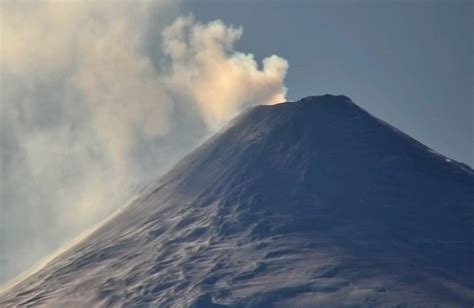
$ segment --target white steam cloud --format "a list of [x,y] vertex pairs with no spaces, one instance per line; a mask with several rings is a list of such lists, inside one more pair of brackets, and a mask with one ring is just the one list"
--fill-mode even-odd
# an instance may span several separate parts
[[284,59],[274,55],[264,59],[261,70],[253,55],[234,51],[234,43],[242,36],[242,29],[228,26],[221,21],[198,23],[190,16],[173,19],[179,15],[179,3],[172,1],[23,1],[0,1],[0,143],[1,153],[0,202],[0,282],[25,269],[82,229],[108,214],[129,196],[133,188],[156,176],[196,144],[209,132],[217,128],[246,107],[255,104],[269,104],[284,101],[286,91],[284,79],[288,65]]
[[234,43],[242,36],[242,28],[227,27],[221,20],[214,21],[207,24],[196,23],[192,17],[178,18],[172,25],[163,30],[164,52],[171,57],[171,74],[168,79],[170,85],[179,91],[184,91],[199,107],[204,118],[209,125],[218,126],[233,116],[241,109],[243,105],[259,103],[271,104],[284,101],[286,92],[284,80],[288,66],[287,61],[274,55],[263,60],[263,69],[259,70],[253,55],[234,51]]

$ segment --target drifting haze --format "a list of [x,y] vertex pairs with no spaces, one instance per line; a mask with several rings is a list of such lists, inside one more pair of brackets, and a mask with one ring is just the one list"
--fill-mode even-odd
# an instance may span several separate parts
[[102,218],[120,205],[136,188],[157,175],[194,146],[207,134],[220,126],[244,108],[253,104],[268,104],[285,100],[284,79],[288,66],[286,60],[274,55],[264,59],[260,69],[253,55],[234,51],[234,43],[242,36],[242,29],[229,26],[219,20],[208,23],[197,23],[192,16],[173,18],[179,16],[179,5],[171,1],[92,1],[76,2],[54,1],[2,1],[0,10],[1,120],[0,138],[2,153],[0,249],[0,282],[11,277],[40,259],[80,230]]

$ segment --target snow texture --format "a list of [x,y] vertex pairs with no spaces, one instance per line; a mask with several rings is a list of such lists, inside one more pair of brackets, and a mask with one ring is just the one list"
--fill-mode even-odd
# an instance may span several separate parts
[[81,242],[54,259],[41,269],[0,294],[0,306],[91,307],[365,307],[471,307],[474,303],[474,172],[468,166],[446,158],[361,109],[345,96],[323,95],[277,105],[254,107],[236,118],[224,129],[186,157],[169,172],[144,190],[128,207]]

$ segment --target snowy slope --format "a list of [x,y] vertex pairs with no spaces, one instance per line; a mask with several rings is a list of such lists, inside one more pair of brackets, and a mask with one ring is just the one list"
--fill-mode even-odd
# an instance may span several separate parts
[[35,304],[51,307],[317,307],[347,306],[470,307],[474,304],[474,171],[467,166],[447,159],[394,128],[370,115],[344,96],[325,95],[277,105],[255,107],[238,117],[219,133],[176,165],[170,172],[152,184],[125,210],[86,239],[49,263],[44,268],[0,295],[0,306],[30,305]]

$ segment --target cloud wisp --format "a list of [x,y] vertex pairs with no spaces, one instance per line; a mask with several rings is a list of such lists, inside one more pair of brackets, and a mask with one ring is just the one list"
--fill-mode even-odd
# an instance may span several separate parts
[[261,69],[253,55],[234,50],[234,44],[242,35],[242,29],[229,26],[219,20],[206,23],[196,22],[192,16],[179,17],[179,5],[172,1],[98,1],[68,2],[52,1],[2,1],[0,12],[0,63],[1,127],[0,134],[2,175],[0,179],[1,220],[0,231],[0,282],[25,269],[78,232],[110,213],[139,185],[158,175],[183,154],[191,149],[208,133],[218,128],[244,108],[256,104],[268,104],[284,101],[286,91],[284,80],[288,66],[284,59],[274,55],[264,59]]

